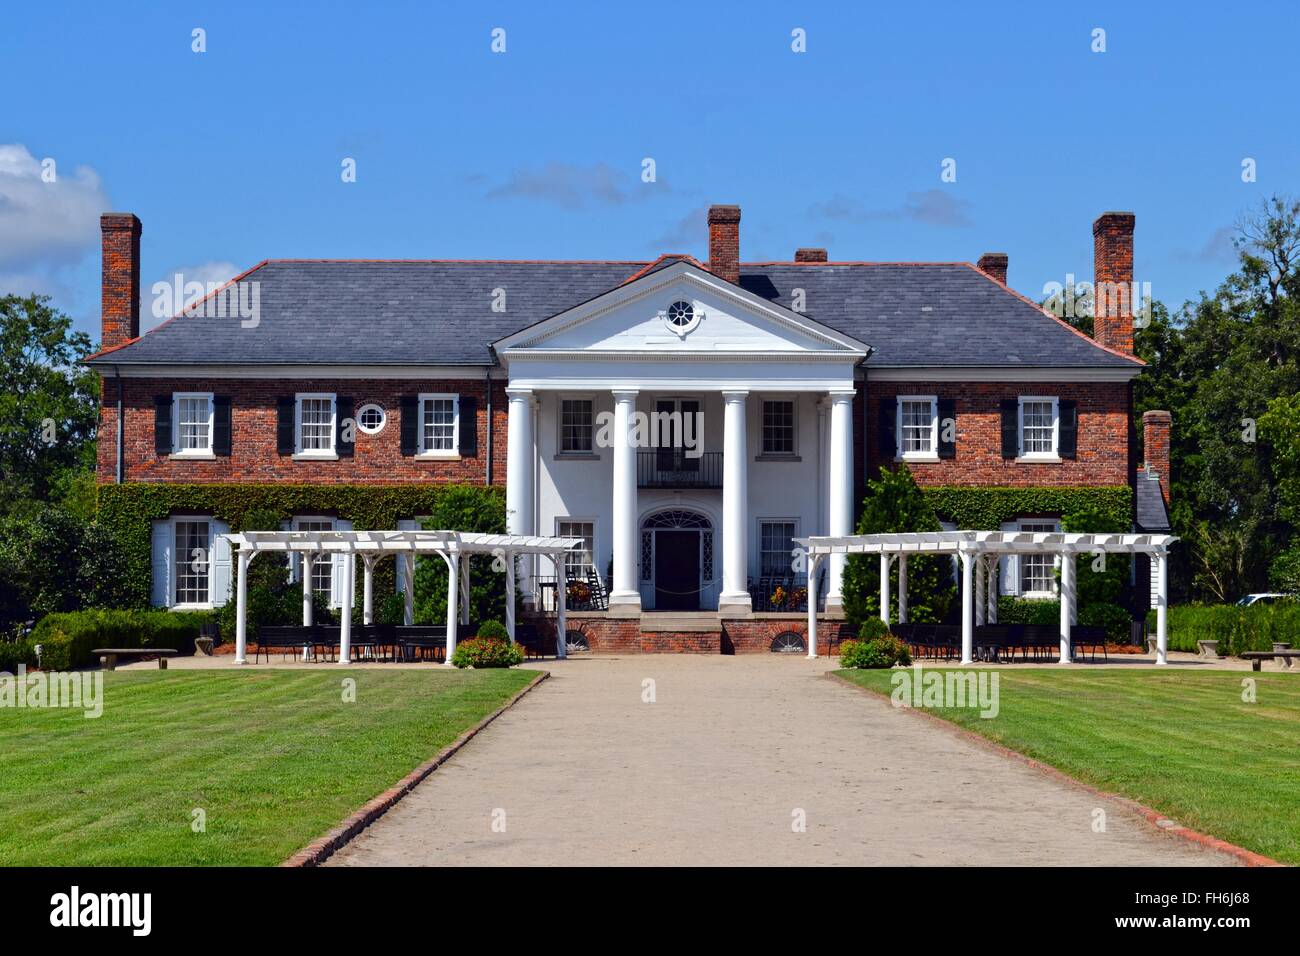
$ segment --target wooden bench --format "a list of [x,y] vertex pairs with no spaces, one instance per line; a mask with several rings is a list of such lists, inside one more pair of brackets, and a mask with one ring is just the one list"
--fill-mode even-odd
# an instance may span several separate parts
[[167,669],[167,659],[177,655],[176,649],[162,648],[134,648],[130,649],[120,648],[94,649],[92,653],[99,656],[102,670],[111,671],[115,670],[119,657],[142,659],[149,657],[157,657],[159,669],[163,670]]
[[1243,659],[1251,661],[1253,671],[1261,671],[1262,660],[1280,658],[1286,662],[1286,666],[1290,669],[1292,659],[1300,658],[1300,650],[1275,650],[1273,651],[1252,651],[1244,652],[1240,655]]

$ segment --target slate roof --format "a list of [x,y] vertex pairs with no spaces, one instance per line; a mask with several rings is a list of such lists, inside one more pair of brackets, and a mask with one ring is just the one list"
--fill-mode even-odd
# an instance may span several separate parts
[[[654,272],[675,260],[644,262],[269,260],[246,273],[242,280],[259,282],[261,317],[256,328],[242,328],[239,318],[173,318],[132,342],[94,357],[92,364],[365,365],[482,365],[492,363],[491,343],[621,285],[641,271]],[[949,366],[1136,367],[1133,361],[1103,349],[965,263],[870,264],[866,263],[742,263],[740,286],[789,308],[795,289],[804,289],[806,315],[874,347],[869,366]],[[494,289],[505,289],[506,311],[492,312]]]
[[1158,532],[1171,530],[1171,528],[1160,487],[1159,481],[1149,477],[1145,469],[1138,469],[1136,485],[1136,523],[1143,531]]

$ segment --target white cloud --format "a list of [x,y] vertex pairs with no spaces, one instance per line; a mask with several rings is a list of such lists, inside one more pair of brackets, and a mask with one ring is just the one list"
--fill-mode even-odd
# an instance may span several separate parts
[[110,207],[98,174],[90,167],[65,165],[53,156],[53,182],[42,176],[44,157],[37,159],[23,144],[0,144],[0,267],[6,272],[42,272],[63,267],[78,260],[98,243],[98,217]]

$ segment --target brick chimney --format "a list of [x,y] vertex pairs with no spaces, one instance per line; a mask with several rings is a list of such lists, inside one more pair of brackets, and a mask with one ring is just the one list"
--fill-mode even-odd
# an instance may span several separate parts
[[1133,241],[1135,218],[1132,212],[1105,212],[1093,222],[1094,248],[1094,337],[1100,344],[1129,355],[1134,353],[1131,292],[1133,279]]
[[1145,464],[1149,478],[1152,473],[1159,479],[1162,494],[1167,508],[1170,502],[1170,441],[1172,422],[1171,412],[1164,410],[1148,410],[1143,415],[1143,437]]
[[708,212],[709,240],[709,270],[718,277],[732,283],[739,283],[739,225],[741,217],[741,211],[739,205],[712,205]]
[[1005,285],[1007,281],[1007,276],[1009,259],[1007,253],[989,252],[982,255],[977,263],[977,268],[982,272],[1001,284]]
[[101,216],[102,248],[102,348],[117,346],[140,335],[140,240],[142,229],[140,220],[131,213],[106,213]]
[[828,250],[824,248],[801,247],[796,250],[794,262],[828,262]]

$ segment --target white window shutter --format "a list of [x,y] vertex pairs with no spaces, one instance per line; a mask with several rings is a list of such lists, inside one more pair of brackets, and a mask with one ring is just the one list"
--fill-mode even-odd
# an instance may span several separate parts
[[227,522],[213,519],[210,524],[211,543],[210,556],[211,575],[210,580],[210,589],[211,601],[214,607],[222,606],[229,600],[231,593],[231,549],[229,541],[221,536],[229,533],[230,529]]
[[157,520],[152,522],[151,545],[151,604],[156,607],[170,607],[172,590],[171,584],[172,554],[173,545],[172,536],[172,523],[168,520]]
[[[1000,561],[1001,583],[1001,590],[1004,595],[1016,596],[1020,595],[1020,581],[1017,556],[1013,554],[1004,556]],[[1002,523],[1000,530],[1004,532],[1014,532],[1018,530],[1018,525],[1016,521],[1008,521]]]

